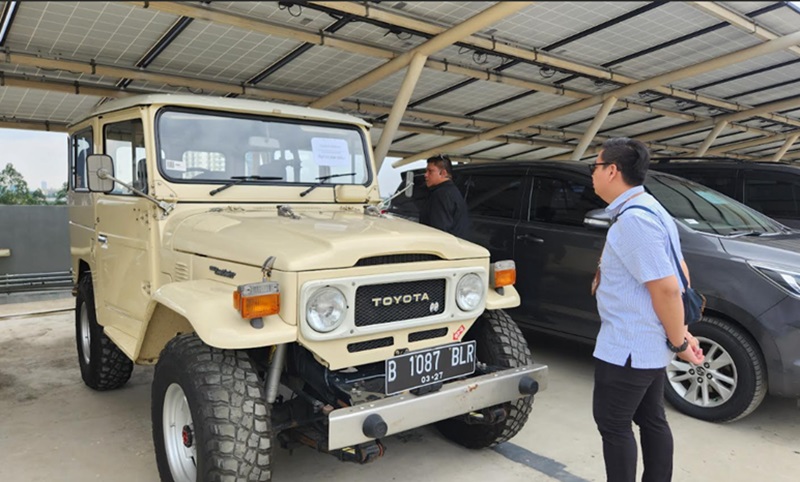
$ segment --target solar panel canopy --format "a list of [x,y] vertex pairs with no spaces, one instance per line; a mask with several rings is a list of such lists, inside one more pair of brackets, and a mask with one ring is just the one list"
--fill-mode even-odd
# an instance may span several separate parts
[[0,127],[62,131],[107,101],[136,94],[175,93],[263,100],[313,107],[355,115],[370,123],[378,157],[397,157],[396,167],[443,152],[465,163],[503,160],[584,159],[594,156],[606,138],[624,136],[645,141],[655,155],[727,156],[748,161],[800,159],[800,8],[791,2],[273,2],[6,2],[1,2]]

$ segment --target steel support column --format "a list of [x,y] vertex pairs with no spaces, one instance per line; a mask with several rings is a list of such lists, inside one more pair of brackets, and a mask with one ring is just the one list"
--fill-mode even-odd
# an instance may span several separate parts
[[580,160],[591,142],[608,116],[617,101],[617,97],[612,96],[605,100],[603,104],[588,127],[571,156],[571,160]]
[[800,133],[797,133],[786,139],[785,143],[783,145],[773,156],[770,160],[773,162],[777,162],[781,160],[781,159],[791,147],[800,137]]
[[388,118],[383,129],[381,137],[374,151],[374,156],[377,171],[380,171],[381,166],[389,150],[390,145],[397,131],[417,82],[424,66],[427,57],[417,52],[412,59],[407,70],[406,75],[396,98]]
[[701,156],[705,155],[709,148],[713,143],[722,131],[727,125],[728,121],[722,120],[716,124],[712,130],[707,136],[702,144],[695,153],[696,156]]

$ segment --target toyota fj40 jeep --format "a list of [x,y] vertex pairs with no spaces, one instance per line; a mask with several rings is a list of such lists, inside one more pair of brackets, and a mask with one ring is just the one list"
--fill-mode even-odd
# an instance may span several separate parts
[[546,386],[547,367],[533,363],[523,335],[502,309],[519,304],[513,262],[490,263],[488,250],[442,232],[381,213],[367,124],[356,117],[317,110],[247,100],[158,95],[112,101],[70,129],[70,209],[71,251],[75,276],[77,350],[83,381],[97,391],[124,386],[135,364],[156,364],[152,386],[152,425],[158,469],[163,480],[269,480],[273,446],[303,443],[346,460],[369,462],[385,452],[379,438],[433,422],[451,440],[471,448],[487,447],[513,437],[528,419],[534,393]]

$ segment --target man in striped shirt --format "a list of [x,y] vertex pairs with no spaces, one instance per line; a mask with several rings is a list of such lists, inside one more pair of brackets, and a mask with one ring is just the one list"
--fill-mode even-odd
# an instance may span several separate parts
[[[643,457],[645,482],[672,480],[673,440],[664,409],[665,368],[676,352],[679,358],[695,364],[703,363],[703,352],[685,326],[680,282],[676,270],[683,270],[688,280],[688,270],[681,254],[678,232],[673,219],[655,199],[644,191],[643,185],[649,162],[649,153],[644,143],[623,137],[605,141],[596,162],[590,165],[595,193],[610,204],[606,209],[615,221],[608,231],[595,288],[601,326],[594,353],[596,360],[593,412],[602,440],[608,482],[633,482],[636,476],[637,446],[632,429],[632,421],[639,425]],[[621,214],[635,204],[651,210],[635,209]]]

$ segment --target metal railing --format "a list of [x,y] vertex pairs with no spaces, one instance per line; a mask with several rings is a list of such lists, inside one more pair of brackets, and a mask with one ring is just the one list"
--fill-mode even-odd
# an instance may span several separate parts
[[45,291],[69,288],[73,285],[73,281],[71,271],[61,271],[59,272],[37,273],[15,274],[4,274],[0,275],[0,293],[11,293],[31,291]]

